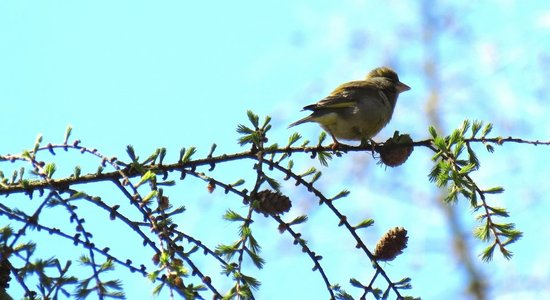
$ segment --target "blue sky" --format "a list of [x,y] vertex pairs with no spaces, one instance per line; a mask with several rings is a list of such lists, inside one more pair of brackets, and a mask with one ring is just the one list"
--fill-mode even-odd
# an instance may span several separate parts
[[[412,134],[414,140],[426,138],[429,122],[426,116],[430,85],[425,78],[424,61],[437,58],[441,85],[440,130],[450,131],[467,118],[495,122],[494,135],[549,140],[547,69],[550,57],[550,5],[543,1],[494,0],[481,3],[444,2],[430,5],[436,20],[428,31],[437,34],[433,47],[425,47],[420,4],[404,1],[372,2],[358,0],[320,4],[316,1],[269,3],[246,1],[238,3],[163,1],[155,4],[143,1],[105,1],[53,2],[7,1],[0,3],[0,137],[0,154],[17,153],[32,146],[39,132],[46,142],[61,142],[66,126],[72,124],[74,137],[110,156],[124,157],[125,145],[132,144],[143,158],[162,145],[170,151],[167,159],[176,160],[180,147],[197,146],[199,155],[206,155],[212,142],[218,143],[218,153],[239,151],[235,126],[246,121],[246,109],[274,117],[271,141],[283,144],[295,129],[314,142],[321,130],[313,124],[289,130],[286,125],[304,115],[300,108],[321,98],[340,83],[363,77],[370,69],[385,64],[393,66],[412,89],[400,97],[393,121],[375,139],[382,142],[396,130]],[[371,157],[357,154],[338,159],[325,169],[319,185],[329,196],[344,188],[353,192],[340,207],[353,218],[373,217],[377,225],[364,236],[372,243],[391,226],[406,226],[411,234],[408,253],[385,267],[395,279],[411,275],[414,289],[410,293],[428,299],[464,299],[462,269],[453,259],[444,215],[432,201],[437,193],[427,179],[431,153],[419,148],[404,167],[386,170],[375,165]],[[544,219],[548,211],[547,167],[542,163],[549,156],[548,148],[509,144],[497,148],[496,154],[485,154],[479,146],[482,168],[475,176],[484,186],[503,185],[508,191],[492,200],[508,208],[514,221],[526,236],[511,248],[517,254],[510,263],[498,258],[492,264],[479,264],[492,280],[491,297],[537,299],[537,289],[519,284],[514,291],[500,291],[511,282],[526,280],[536,286],[550,276],[547,260],[542,260],[549,235]],[[264,284],[259,299],[274,299],[282,285],[308,296],[326,298],[318,275],[309,271],[311,263],[300,256],[288,237],[272,238],[274,224],[267,219],[258,222],[254,229],[263,234],[263,252],[280,263],[268,264],[261,274]],[[368,266],[343,239],[337,245],[329,236],[340,234],[331,215],[313,197],[287,184],[283,191],[297,199],[292,214],[309,213],[312,221],[302,228],[316,246],[343,285],[356,265]],[[190,212],[179,220],[191,231],[203,237],[204,219],[218,219],[227,207],[223,192],[206,194],[202,182],[184,182],[172,192],[175,198],[181,193]],[[143,279],[124,272],[128,296],[149,293],[153,286]],[[75,155],[60,160],[60,174],[69,174],[76,163],[94,170],[97,162]],[[467,236],[476,223],[465,202],[457,204]],[[230,167],[217,169],[215,175],[230,180],[240,177]],[[221,222],[214,229],[229,234],[236,233],[234,226]],[[294,158],[304,168],[311,163],[306,157]],[[474,240],[474,255],[486,245]],[[89,217],[89,222],[101,224],[103,219]],[[204,236],[205,240],[216,243],[216,236]],[[250,165],[236,165],[245,171],[250,171]],[[110,236],[97,236],[108,244]],[[214,274],[217,266],[204,266]],[[132,253],[149,260],[149,254]],[[302,287],[296,286],[295,278],[301,278]],[[1,226],[9,221],[0,218]],[[279,275],[295,273],[297,277]],[[356,275],[370,278],[369,273]]]

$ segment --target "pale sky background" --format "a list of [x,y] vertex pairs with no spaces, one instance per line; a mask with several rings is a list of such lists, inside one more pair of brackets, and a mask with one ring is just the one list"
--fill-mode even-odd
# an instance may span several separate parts
[[[509,136],[550,141],[548,86],[550,59],[550,4],[546,1],[426,1],[427,12],[414,1],[353,1],[258,2],[110,1],[2,1],[0,5],[0,154],[17,153],[32,147],[37,135],[42,133],[45,142],[61,142],[67,125],[73,125],[73,137],[109,156],[125,159],[125,146],[132,143],[141,157],[147,157],[157,146],[169,149],[166,161],[176,161],[181,147],[198,146],[197,158],[207,154],[212,143],[218,144],[217,154],[245,151],[237,145],[236,124],[246,123],[246,110],[274,117],[270,141],[285,144],[290,133],[297,131],[314,142],[322,129],[310,124],[289,130],[286,125],[305,115],[299,109],[321,98],[340,83],[362,77],[372,68],[386,64],[395,68],[412,90],[400,96],[392,122],[375,139],[382,142],[396,130],[410,134],[416,141],[427,137],[426,103],[430,86],[425,76],[424,61],[436,59],[442,99],[437,113],[446,133],[460,125],[463,119],[479,119],[496,124],[491,136]],[[409,246],[404,254],[384,267],[394,281],[411,276],[413,289],[405,294],[430,299],[467,299],[463,270],[454,259],[447,226],[442,211],[434,203],[437,192],[428,180],[431,153],[419,147],[404,166],[390,170],[376,165],[370,154],[351,154],[332,161],[316,186],[330,197],[345,188],[352,193],[336,205],[352,219],[375,218],[376,226],[362,233],[372,250],[379,236],[393,226],[403,226],[409,230]],[[526,236],[509,248],[516,254],[511,261],[503,260],[498,252],[493,263],[477,263],[490,284],[489,299],[538,299],[550,292],[550,262],[546,253],[550,236],[547,218],[550,207],[547,163],[550,148],[505,143],[491,155],[478,146],[482,167],[473,177],[485,188],[502,184],[507,192],[490,198],[488,202],[509,208],[510,218]],[[282,191],[293,199],[293,210],[286,219],[299,214],[310,214],[311,220],[299,229],[315,251],[322,255],[332,280],[358,298],[358,291],[347,284],[351,275],[367,283],[372,275],[368,261],[355,250],[347,232],[337,227],[337,221],[314,197],[291,183],[285,183]],[[311,271],[312,264],[286,236],[277,234],[275,221],[259,217],[252,229],[257,232],[267,264],[259,273],[249,264],[246,271],[257,276],[263,284],[255,299],[281,299],[282,291],[294,295],[285,299],[328,299],[319,274]],[[219,241],[230,243],[237,238],[235,225],[219,220],[227,207],[245,212],[240,200],[218,190],[208,195],[203,182],[189,179],[168,190],[174,202],[179,198],[188,209],[177,221],[180,227],[214,248]],[[137,241],[126,240],[127,234],[90,206],[90,214],[85,213],[88,226],[97,225],[96,244],[113,244],[113,253],[149,264],[152,254]],[[123,279],[127,299],[148,299],[154,284],[118,265],[114,277]],[[76,261],[79,249],[43,234],[38,251]],[[53,158],[59,164],[58,176],[67,176],[77,163],[87,171],[94,171],[99,163],[88,157],[70,154]],[[218,167],[211,175],[231,182],[253,174],[251,162]],[[476,223],[467,202],[462,198],[456,206],[468,238]],[[106,196],[113,203],[129,201],[108,185],[80,188]],[[215,261],[207,259],[201,267],[215,280],[224,280]],[[11,196],[1,201],[20,201],[27,210],[34,202],[22,196]],[[306,156],[292,155],[298,166],[318,165]],[[54,223],[69,219],[63,212],[53,211],[49,216]],[[13,278],[9,292],[18,300],[23,294]],[[475,256],[486,246],[482,241],[470,240]],[[0,215],[0,225],[20,226]],[[425,42],[426,32],[434,34],[434,44]],[[0,163],[3,172],[18,167]]]

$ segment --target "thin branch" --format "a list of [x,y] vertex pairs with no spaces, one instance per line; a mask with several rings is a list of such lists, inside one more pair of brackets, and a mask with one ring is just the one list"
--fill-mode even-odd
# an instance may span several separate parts
[[[69,177],[57,179],[41,180],[34,180],[26,182],[19,182],[12,184],[0,183],[0,195],[8,195],[18,193],[32,194],[33,191],[40,191],[54,187],[55,189],[62,190],[72,185],[108,181],[114,181],[143,175],[138,170],[130,166],[116,171],[103,173],[93,173],[87,174],[77,177]],[[245,152],[215,156],[183,162],[179,162],[171,164],[151,164],[142,166],[144,171],[152,171],[158,174],[169,172],[179,171],[188,169],[193,170],[200,166],[210,166],[214,164],[245,159],[257,159],[257,151],[245,151]],[[300,147],[268,148],[263,150],[263,155],[274,154],[310,153],[329,152],[335,152],[331,146],[315,146],[313,147]],[[504,143],[518,143],[536,145],[550,145],[550,141],[543,142],[538,140],[533,141],[510,137],[506,138],[495,137],[497,138],[478,138],[464,139],[465,142],[472,143],[490,143],[501,145]],[[375,145],[352,146],[343,144],[337,149],[337,153],[342,152],[370,152],[374,151],[379,153],[383,146],[383,142]],[[432,146],[433,142],[432,138],[407,144],[401,144],[396,147],[427,147],[433,150]],[[6,155],[0,157],[0,161],[7,161],[24,160],[21,155]],[[79,146],[75,148],[71,145],[52,145],[51,148],[65,148],[74,149],[80,151],[85,148]],[[42,147],[38,150],[46,150],[50,148]],[[97,150],[95,151],[89,150],[90,153],[96,154]]]

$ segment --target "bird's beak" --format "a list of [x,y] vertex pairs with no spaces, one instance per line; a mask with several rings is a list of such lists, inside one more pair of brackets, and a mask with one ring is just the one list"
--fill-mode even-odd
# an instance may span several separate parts
[[399,93],[407,91],[411,89],[409,86],[401,82],[398,82],[397,86],[396,87],[396,88]]

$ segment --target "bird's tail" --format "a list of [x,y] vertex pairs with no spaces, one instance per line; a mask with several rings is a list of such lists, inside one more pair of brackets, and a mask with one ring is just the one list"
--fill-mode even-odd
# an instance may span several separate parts
[[310,122],[312,121],[311,116],[309,116],[304,118],[303,118],[295,122],[290,124],[288,127],[289,128],[293,127],[297,125],[299,125],[303,123]]

